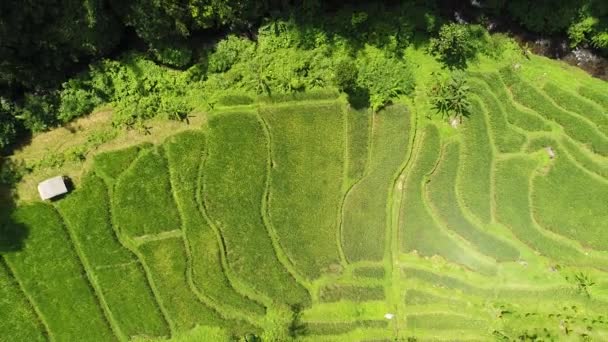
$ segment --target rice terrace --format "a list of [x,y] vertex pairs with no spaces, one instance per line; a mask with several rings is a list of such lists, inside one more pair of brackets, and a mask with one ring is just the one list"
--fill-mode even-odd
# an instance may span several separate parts
[[[116,60],[105,60],[63,84],[56,107],[61,121],[32,131],[33,135],[10,148],[1,166],[0,243],[0,341],[608,341],[608,84],[574,66],[530,53],[505,35],[481,30],[474,51],[464,51],[461,60],[439,46],[444,29],[434,31],[426,41],[413,32],[407,45],[376,44],[372,34],[364,36],[370,42],[361,47],[326,28],[324,40],[310,48],[302,37],[308,31],[292,22],[278,20],[260,28],[255,44],[248,38],[228,36],[204,55],[205,72],[197,62],[176,69],[161,58],[128,54]],[[41,200],[37,188],[40,181],[66,179],[68,192],[50,200]],[[380,13],[368,19],[370,33],[383,25]],[[70,105],[73,94],[90,106]],[[251,70],[269,70],[265,75],[250,75]],[[27,94],[19,120],[27,113]]]

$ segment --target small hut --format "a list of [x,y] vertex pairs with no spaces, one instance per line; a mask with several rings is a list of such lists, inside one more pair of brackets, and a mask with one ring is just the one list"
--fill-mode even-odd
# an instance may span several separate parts
[[38,184],[38,189],[39,193],[42,200],[48,200],[66,193],[68,192],[64,177],[62,176],[58,176],[46,180]]

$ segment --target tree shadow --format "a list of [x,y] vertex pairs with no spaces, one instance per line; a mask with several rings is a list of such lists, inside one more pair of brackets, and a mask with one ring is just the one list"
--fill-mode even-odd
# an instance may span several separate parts
[[16,165],[9,159],[0,159],[0,173],[4,177],[0,177],[0,254],[18,251],[23,249],[24,243],[29,234],[29,229],[25,226],[13,220],[12,215],[16,207],[16,200],[13,189],[13,185],[21,178],[18,174],[10,175],[15,172]]
[[357,86],[350,88],[344,90],[347,95],[349,104],[356,110],[365,109],[370,107],[370,96],[369,89]]

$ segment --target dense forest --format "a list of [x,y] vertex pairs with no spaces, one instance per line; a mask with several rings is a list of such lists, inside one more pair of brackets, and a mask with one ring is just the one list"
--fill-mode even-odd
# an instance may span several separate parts
[[[408,65],[399,54],[401,47],[434,37],[443,32],[450,36],[448,23],[454,20],[454,12],[466,14],[466,20],[485,30],[497,22],[508,27],[518,27],[530,32],[567,37],[572,46],[587,46],[604,55],[608,53],[608,2],[599,0],[530,1],[526,0],[448,1],[358,1],[218,0],[29,0],[0,2],[0,149],[6,154],[17,141],[33,132],[42,131],[84,115],[100,103],[112,103],[117,113],[116,125],[131,127],[143,118],[163,113],[180,120],[190,106],[182,100],[185,85],[192,81],[213,80],[213,74],[227,71],[240,61],[250,61],[234,79],[207,82],[206,88],[227,89],[226,82],[230,82],[231,88],[260,93],[290,93],[333,86],[346,90],[368,92],[372,107],[379,107],[392,92],[406,91],[413,86],[409,80],[389,80],[397,67],[402,75]],[[458,34],[482,34],[471,29],[452,28],[451,40],[436,44],[458,45]],[[284,76],[272,68],[275,58],[281,58],[294,67]],[[185,76],[175,77],[159,70],[159,65],[188,71]],[[310,53],[286,56],[283,48],[298,48]],[[131,72],[134,66],[147,69],[141,78]],[[354,59],[358,51],[366,50],[365,58]],[[175,96],[150,96],[161,91]]]

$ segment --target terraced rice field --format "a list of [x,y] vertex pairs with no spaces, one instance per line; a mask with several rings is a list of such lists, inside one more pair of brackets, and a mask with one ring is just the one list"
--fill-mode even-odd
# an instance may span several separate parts
[[608,340],[608,86],[585,77],[565,86],[505,66],[501,71],[471,71],[473,112],[457,129],[437,120],[428,120],[417,100],[400,102],[378,112],[351,109],[342,98],[228,107],[211,112],[205,125],[172,136],[160,145],[144,144],[98,155],[76,190],[58,201],[20,206],[13,214],[11,223],[29,231],[23,250],[2,254],[0,261],[0,341],[78,341],[151,340],[175,337],[181,340],[224,340],[253,333],[269,341],[283,341],[295,336],[304,341],[367,341]]

